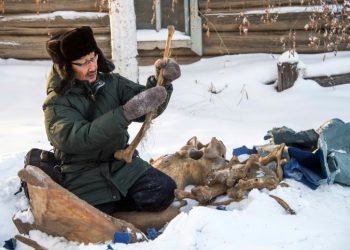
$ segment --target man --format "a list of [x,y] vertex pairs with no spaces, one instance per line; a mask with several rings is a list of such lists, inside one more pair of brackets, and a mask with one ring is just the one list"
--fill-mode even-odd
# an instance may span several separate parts
[[[157,115],[161,114],[166,107],[173,89],[171,82],[180,76],[180,69],[177,63],[172,59],[160,59],[156,61],[156,75],[149,77],[146,86],[137,84],[117,74],[111,73],[114,68],[113,64],[106,59],[97,45],[91,28],[84,26],[56,36],[47,42],[47,50],[53,61],[54,65],[48,77],[47,88],[47,97],[43,106],[45,117],[45,124],[47,136],[54,149],[55,157],[61,161],[61,167],[64,178],[62,185],[82,199],[106,213],[111,214],[118,211],[161,211],[170,205],[174,197],[175,182],[168,176],[149,165],[146,161],[142,160],[136,151],[130,164],[115,159],[113,155],[116,150],[127,148],[129,137],[127,130],[129,124],[133,121],[143,121],[145,115],[151,111],[157,111]],[[156,80],[162,67],[165,85],[156,87]]]

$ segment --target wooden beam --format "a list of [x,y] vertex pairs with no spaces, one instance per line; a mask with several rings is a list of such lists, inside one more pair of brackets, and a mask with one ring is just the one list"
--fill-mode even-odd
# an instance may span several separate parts
[[[29,27],[1,27],[0,30],[0,35],[1,37],[6,36],[21,36],[25,35],[34,36],[42,36],[47,35],[54,34],[70,30],[76,27],[77,26],[69,26],[65,27],[41,27],[37,28]],[[104,26],[106,27],[100,26],[102,27],[95,27],[94,26],[93,31],[95,35],[100,34],[110,35],[110,30],[108,26]]]
[[94,0],[58,0],[40,1],[40,4],[36,4],[36,1],[32,0],[20,0],[22,1],[14,0],[5,0],[4,5],[4,14],[12,14],[35,13],[44,13],[56,11],[83,11],[88,12],[92,11],[103,12],[108,12],[108,1]]
[[[248,30],[251,32],[258,31],[284,31],[292,29],[299,30],[304,29],[304,26],[308,23],[309,17],[312,13],[303,12],[299,13],[280,13],[277,18],[276,22],[270,21],[265,23],[262,19],[263,14],[245,14],[249,22]],[[239,27],[242,22],[242,18],[240,18],[239,13],[221,14],[216,14],[203,15],[203,23],[207,24],[210,30],[214,30],[226,32],[229,31],[239,31]],[[273,13],[270,17],[274,17]]]
[[[281,42],[281,37],[288,37],[288,31],[275,31],[273,32],[250,32],[246,35],[240,35],[239,32],[221,32],[219,33],[211,32],[209,36],[204,35],[204,56],[211,56],[240,53],[283,53],[288,47],[284,49]],[[296,32],[296,48],[298,53],[318,53],[325,52],[321,49],[315,49],[308,46],[309,36],[308,32],[300,30]],[[340,48],[344,50],[346,48]]]
[[[0,58],[5,58],[28,59],[49,59],[48,55],[45,48],[45,44],[49,37],[48,35],[44,36],[2,36],[0,44]],[[110,43],[110,35],[95,35],[95,38],[99,46],[107,57],[110,57],[111,52]]]

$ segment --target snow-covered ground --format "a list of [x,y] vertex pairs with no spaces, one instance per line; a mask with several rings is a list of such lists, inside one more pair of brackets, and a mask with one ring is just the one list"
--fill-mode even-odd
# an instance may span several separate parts
[[[245,145],[249,147],[266,143],[262,138],[269,129],[285,125],[297,131],[319,127],[323,122],[336,117],[349,123],[350,84],[326,88],[322,88],[315,81],[298,79],[293,87],[280,93],[276,92],[273,86],[263,84],[275,80],[277,76],[277,62],[280,55],[262,54],[249,54],[203,59],[195,64],[181,66],[183,75],[174,84],[174,92],[170,103],[165,113],[155,121],[140,149],[142,157],[147,160],[176,151],[192,136],[197,136],[201,142],[207,143],[212,137],[216,137],[224,142],[228,150],[226,157],[230,159],[233,148]],[[350,188],[335,184],[321,186],[314,191],[300,183],[292,180],[286,180],[290,187],[279,187],[273,191],[261,190],[252,190],[246,200],[226,206],[226,211],[203,207],[194,207],[188,212],[183,212],[170,222],[163,233],[153,241],[127,245],[119,244],[110,245],[115,249],[221,249],[350,249],[350,240],[348,236],[350,229]],[[34,147],[50,149],[45,134],[41,105],[45,96],[45,79],[51,66],[49,61],[33,61],[0,60],[1,97],[0,105],[0,244],[17,234],[16,228],[12,223],[11,218],[15,213],[28,205],[23,194],[13,195],[19,188],[19,180],[16,174],[19,169],[23,167],[23,159],[25,152]],[[324,54],[314,55],[298,55],[305,67],[304,72],[307,76],[326,75],[349,72],[350,66],[350,52],[341,52],[336,55],[326,53],[326,60],[323,61]],[[107,244],[95,244],[85,245],[66,241],[61,238],[49,236],[38,231],[31,231],[30,237],[49,249],[107,249]],[[297,215],[289,215],[267,194],[274,194],[284,199],[296,211]],[[153,67],[140,67],[140,82],[144,83],[147,77],[153,73]],[[140,125],[134,124],[129,129],[133,136],[138,130]],[[30,249],[19,242],[17,249]],[[219,94],[210,93],[208,89],[215,89]]]

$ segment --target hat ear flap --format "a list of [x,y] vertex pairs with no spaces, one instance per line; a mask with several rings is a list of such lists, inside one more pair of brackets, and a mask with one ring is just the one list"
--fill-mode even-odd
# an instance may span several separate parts
[[96,52],[98,55],[98,59],[97,63],[98,67],[98,71],[105,73],[109,73],[113,71],[115,69],[115,65],[109,60],[105,57],[100,48],[97,48]]
[[49,55],[52,59],[52,61],[56,64],[60,64],[58,65],[62,66],[65,60],[65,59],[60,49],[60,46],[62,38],[62,34],[60,34],[53,36],[51,39],[46,42],[46,49]]
[[58,65],[55,68],[61,79],[61,80],[60,84],[53,90],[59,95],[63,95],[67,90],[73,86],[75,78],[74,75],[74,73],[69,63],[62,66],[62,67]]

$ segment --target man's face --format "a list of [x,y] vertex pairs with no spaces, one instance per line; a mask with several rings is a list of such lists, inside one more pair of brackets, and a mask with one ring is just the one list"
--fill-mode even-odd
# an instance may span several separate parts
[[83,81],[87,81],[90,83],[92,83],[96,81],[97,73],[97,62],[98,56],[95,52],[91,52],[91,53],[76,60],[72,61],[72,67],[73,71],[75,74],[75,79]]

